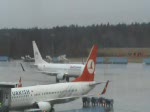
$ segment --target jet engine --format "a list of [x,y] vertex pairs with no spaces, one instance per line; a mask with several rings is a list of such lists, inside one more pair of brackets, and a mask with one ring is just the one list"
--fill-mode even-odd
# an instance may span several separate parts
[[62,74],[58,74],[56,77],[56,82],[59,82],[59,80],[67,80],[65,81],[69,82],[69,78],[68,73],[60,73]]
[[61,73],[57,75],[57,79],[60,80],[64,80],[65,78],[65,74],[63,73]]
[[51,107],[50,103],[46,102],[39,102],[38,105],[39,109],[43,111],[50,111],[51,109]]
[[46,65],[39,65],[37,66],[38,70],[44,70],[45,66]]

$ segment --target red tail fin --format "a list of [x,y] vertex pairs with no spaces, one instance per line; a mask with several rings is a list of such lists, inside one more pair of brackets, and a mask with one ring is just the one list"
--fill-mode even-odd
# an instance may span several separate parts
[[88,81],[94,81],[95,70],[96,60],[98,52],[98,46],[96,45],[94,45],[91,50],[90,54],[88,58],[84,69],[82,75],[74,80],[73,82]]

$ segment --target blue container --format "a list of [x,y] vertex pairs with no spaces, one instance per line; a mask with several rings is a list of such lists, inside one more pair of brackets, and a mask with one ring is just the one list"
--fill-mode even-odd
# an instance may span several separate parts
[[9,58],[6,56],[0,56],[0,61],[9,61]]
[[150,58],[146,58],[145,60],[144,58],[144,63],[148,65],[150,64]]
[[127,64],[128,63],[128,59],[126,58],[115,57],[111,57],[110,59],[109,57],[108,63],[113,64]]
[[101,64],[105,62],[105,59],[102,57],[98,57],[96,61],[97,64]]

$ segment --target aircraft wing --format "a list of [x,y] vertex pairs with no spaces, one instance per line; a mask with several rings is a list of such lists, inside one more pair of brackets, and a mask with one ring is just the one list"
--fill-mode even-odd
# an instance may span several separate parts
[[91,96],[95,96],[95,94],[87,94],[89,95],[84,95],[76,96],[66,97],[54,99],[49,100],[51,101],[47,101],[45,102],[50,102],[52,104],[58,104],[65,103],[75,100],[79,98]]
[[52,76],[56,76],[61,73],[57,72],[54,72],[42,71],[37,71],[40,73]]
[[42,110],[40,109],[34,108],[36,109],[32,108],[34,109],[27,109],[23,111],[26,112],[42,112]]
[[95,83],[94,81],[94,83],[90,83],[90,86],[94,86],[104,83],[106,83],[107,86],[110,81],[108,79],[107,82],[99,82]]
[[[55,105],[53,104],[58,104],[65,103],[75,100],[79,98],[81,98],[85,96],[93,96],[91,95],[79,95],[81,96],[76,96],[66,97],[53,99],[48,99],[44,101],[41,102],[50,102],[48,103]],[[35,103],[37,104],[40,102],[36,102],[32,104],[36,104]]]

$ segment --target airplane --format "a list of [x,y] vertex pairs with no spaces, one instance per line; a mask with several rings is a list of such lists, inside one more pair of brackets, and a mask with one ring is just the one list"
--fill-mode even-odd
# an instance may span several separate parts
[[108,85],[109,81],[109,80],[106,82],[98,82],[94,81],[95,71],[96,60],[97,56],[98,48],[96,45],[94,45],[88,58],[85,65],[82,75],[75,79],[71,82],[67,82],[45,85],[41,85],[25,87],[16,88],[12,88],[11,91],[11,99],[10,110],[23,110],[27,112],[36,111],[51,112],[55,112],[54,105],[59,104],[66,103],[77,99],[86,96],[90,96],[86,94],[91,91],[95,86],[99,84],[106,83],[106,84],[102,92],[101,91],[101,95],[106,93],[106,89]]
[[71,77],[75,77],[75,78],[82,74],[82,72],[84,68],[85,65],[83,64],[70,64],[66,63],[68,64],[58,63],[49,63],[43,60],[38,48],[35,42],[36,41],[32,41],[33,45],[33,48],[35,61],[34,65],[39,69],[41,73],[46,74],[52,76],[56,76],[56,82],[60,82],[58,81],[66,79],[67,82],[69,82],[69,78]]

